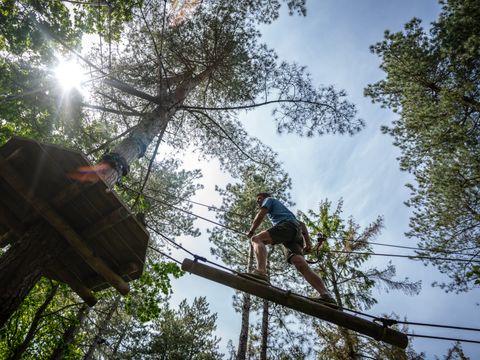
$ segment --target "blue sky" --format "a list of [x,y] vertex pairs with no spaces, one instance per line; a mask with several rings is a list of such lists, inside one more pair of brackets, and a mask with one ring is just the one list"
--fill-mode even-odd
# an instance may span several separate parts
[[[400,172],[396,158],[400,153],[392,144],[392,139],[380,132],[380,126],[388,124],[395,118],[394,114],[373,104],[362,95],[365,86],[384,77],[378,67],[380,60],[369,52],[369,46],[382,39],[384,30],[398,31],[413,17],[421,18],[426,28],[437,16],[441,7],[433,0],[349,0],[307,1],[307,18],[283,16],[275,23],[262,29],[265,42],[277,51],[281,60],[294,61],[307,66],[316,84],[332,85],[347,91],[350,100],[357,105],[360,117],[366,121],[367,126],[360,134],[353,136],[327,136],[307,139],[292,135],[278,135],[268,108],[242,115],[242,120],[251,135],[258,137],[276,151],[293,180],[292,198],[296,205],[293,211],[315,209],[320,200],[327,198],[335,202],[340,198],[344,198],[344,216],[351,216],[364,227],[379,215],[384,215],[385,228],[376,241],[398,245],[415,246],[415,242],[405,237],[410,211],[403,203],[409,196],[404,184],[412,180],[409,174]],[[407,259],[392,259],[399,278],[408,277],[412,280],[422,280],[423,288],[419,296],[410,297],[398,292],[386,293],[382,291],[376,293],[379,304],[368,312],[375,315],[394,312],[402,318],[406,316],[408,321],[478,327],[480,320],[478,305],[480,292],[476,291],[458,295],[446,293],[429,285],[434,281],[441,281],[446,278],[435,269]],[[234,312],[231,306],[233,291],[225,287],[191,275],[174,281],[174,304],[186,296],[190,301],[196,296],[206,296],[212,311],[218,313],[218,336],[222,337],[221,349],[225,352],[227,340],[231,339],[236,346],[240,324],[240,316]],[[229,179],[220,173],[214,162],[202,165],[205,188],[195,199],[207,204],[220,204],[220,199],[214,191],[214,184],[223,184]],[[416,351],[425,351],[429,360],[445,354],[451,344],[446,341],[414,339],[413,343]],[[415,327],[415,333],[442,336],[478,339],[478,333],[473,333]],[[204,233],[197,239],[180,239],[186,247],[200,254],[209,255],[208,235]],[[463,343],[463,347],[472,359],[480,358],[480,345]],[[408,252],[376,246],[373,251],[402,254]],[[373,257],[370,266],[384,266],[389,259]],[[202,229],[209,225],[199,222],[198,226]],[[197,213],[204,211],[198,207]]]

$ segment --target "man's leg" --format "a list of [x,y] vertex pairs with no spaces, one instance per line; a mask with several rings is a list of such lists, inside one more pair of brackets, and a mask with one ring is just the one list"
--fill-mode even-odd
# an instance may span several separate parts
[[293,255],[290,259],[290,261],[303,276],[310,285],[322,295],[329,294],[329,293],[321,277],[316,274],[310,267],[303,256],[296,254],[298,255]]
[[272,244],[272,239],[268,231],[265,230],[252,237],[251,239],[257,264],[257,270],[263,274],[267,273],[266,265],[267,255],[267,250],[265,245]]

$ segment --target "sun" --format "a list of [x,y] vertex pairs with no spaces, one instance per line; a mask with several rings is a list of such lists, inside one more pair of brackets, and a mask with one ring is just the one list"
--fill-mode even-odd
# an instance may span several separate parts
[[84,71],[80,65],[80,64],[72,60],[66,60],[58,57],[59,62],[54,71],[55,76],[61,87],[66,91],[74,89],[80,90],[82,83],[84,83],[86,79],[84,75]]

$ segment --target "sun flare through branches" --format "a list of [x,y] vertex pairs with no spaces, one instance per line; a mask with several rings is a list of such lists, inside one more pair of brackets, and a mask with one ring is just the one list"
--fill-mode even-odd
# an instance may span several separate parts
[[82,83],[84,83],[86,79],[84,72],[80,64],[72,59],[68,60],[58,57],[58,64],[53,70],[55,77],[64,91],[69,91],[75,89],[80,91]]

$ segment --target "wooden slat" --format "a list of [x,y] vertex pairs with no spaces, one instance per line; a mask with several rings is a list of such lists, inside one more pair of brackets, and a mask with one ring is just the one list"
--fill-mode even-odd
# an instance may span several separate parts
[[408,337],[404,334],[400,332],[380,325],[372,322],[329,307],[287,291],[282,290],[223,271],[189,259],[184,259],[182,265],[182,269],[191,273],[236,289],[265,299],[290,308],[363,334],[395,346],[405,349],[408,344]]
[[[66,204],[74,199],[84,191],[89,188],[93,184],[84,184],[76,182],[70,184],[56,194],[51,201],[51,203],[55,208],[59,208]],[[41,216],[36,212],[35,212],[23,219],[23,222],[28,223],[36,220]],[[3,213],[0,207],[0,217]],[[23,234],[17,233],[20,237]],[[22,233],[26,230],[24,229]]]
[[111,228],[117,224],[123,221],[131,216],[131,214],[128,210],[122,207],[116,209],[109,214],[87,228],[81,232],[84,239],[89,239]]
[[[122,277],[128,281],[133,281],[131,280],[136,279],[142,274],[138,275],[138,271],[142,269],[138,264],[132,262],[121,268],[115,269],[117,273],[122,274]],[[86,278],[84,282],[86,285],[89,284],[90,288],[95,292],[103,290],[108,288],[110,286],[106,283],[99,283],[96,279],[90,278]],[[136,277],[132,278],[132,275]]]
[[78,233],[65,222],[59,214],[51,208],[49,204],[41,199],[34,196],[28,188],[24,184],[22,179],[17,175],[15,171],[1,155],[0,158],[0,175],[45,219],[64,237],[75,250],[93,269],[122,294],[126,295],[129,291],[129,285],[117,274],[108,267],[103,260],[94,254],[92,250],[88,247]]
[[59,208],[66,204],[74,199],[84,191],[93,185],[92,183],[87,183],[73,182],[57,193],[54,197],[51,202],[54,207]]

